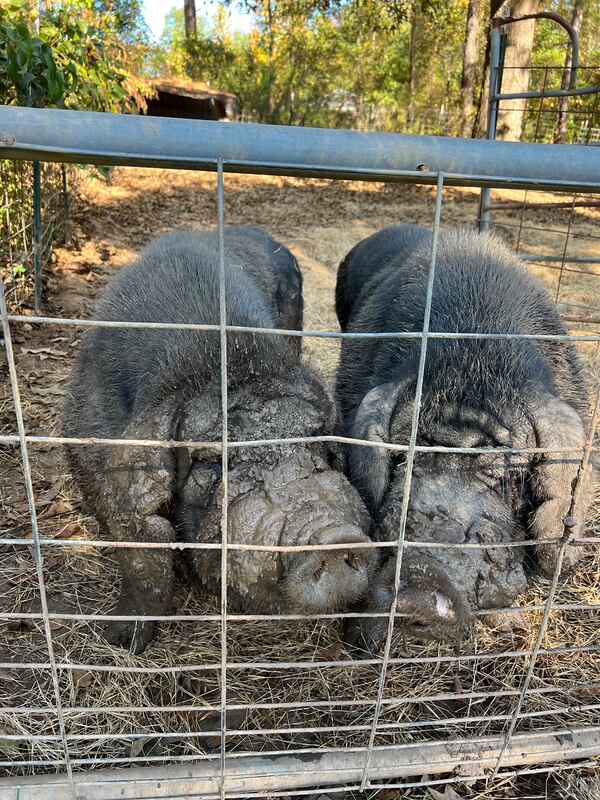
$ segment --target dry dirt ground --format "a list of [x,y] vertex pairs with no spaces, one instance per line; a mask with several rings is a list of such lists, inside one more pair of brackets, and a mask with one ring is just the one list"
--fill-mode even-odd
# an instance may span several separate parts
[[[65,713],[69,752],[76,770],[218,752],[218,713],[202,707],[219,702],[218,670],[220,640],[218,623],[164,622],[149,649],[139,657],[105,644],[99,621],[56,619],[50,624],[57,663],[59,694]],[[228,630],[228,656],[233,662],[321,662],[316,668],[233,668],[228,671],[229,697],[235,704],[258,706],[228,714],[228,747],[235,751],[366,744],[380,675],[378,665],[332,666],[347,657],[338,641],[340,628],[334,623],[231,623]],[[392,654],[397,660],[388,670],[378,744],[485,735],[505,731],[529,662],[517,652],[533,647],[542,611],[524,609],[520,623],[510,631],[477,625],[474,637],[462,645],[460,662],[444,661],[454,653],[446,646],[394,639]],[[399,222],[429,222],[433,218],[433,189],[420,187],[226,175],[225,222],[259,224],[293,250],[305,275],[305,329],[338,330],[332,303],[336,269],[341,258],[359,239],[386,225]],[[44,290],[44,311],[51,316],[90,317],[95,297],[108,280],[152,237],[180,226],[205,227],[216,222],[216,176],[168,171],[123,169],[114,174],[110,185],[86,179],[73,211],[71,242],[58,251]],[[594,545],[585,553],[580,571],[559,589],[557,602],[570,606],[551,614],[517,732],[597,724],[600,701],[597,610],[575,607],[600,603],[600,558]],[[51,612],[108,614],[115,607],[119,578],[109,550],[67,543],[97,536],[93,520],[81,516],[78,493],[70,481],[59,447],[44,445],[29,447],[40,534],[68,546],[43,546],[43,573]],[[0,773],[34,772],[33,766],[10,767],[9,762],[46,761],[37,771],[63,770],[52,677],[48,667],[13,669],[11,663],[48,664],[48,651],[42,625],[35,619],[0,621]],[[82,335],[78,327],[14,323],[12,328],[26,429],[29,434],[56,434],[70,365]],[[527,210],[494,211],[498,232],[526,253],[600,257],[598,208]],[[562,272],[556,263],[534,267],[570,316],[600,317],[599,266],[570,264]],[[35,568],[29,548],[6,545],[0,549],[0,610],[37,613],[41,605]],[[0,445],[0,535],[6,538],[28,537],[31,531],[17,447]],[[560,778],[539,779],[534,795],[508,776],[488,791],[479,784],[455,786],[461,797],[578,796],[570,773]],[[446,189],[441,223],[446,226],[471,225],[477,214],[477,192]],[[336,342],[308,339],[304,354],[331,382],[337,355]],[[0,432],[15,433],[15,419],[6,362],[0,360]],[[213,600],[198,596],[183,580],[178,590],[177,614],[217,613]],[[546,597],[549,583],[538,578],[521,603],[540,607]],[[597,376],[597,344],[580,345],[592,374]],[[578,333],[596,333],[600,324],[576,322],[572,327]],[[504,202],[522,199],[523,193],[505,192],[496,196]],[[591,784],[592,775],[580,771],[577,785]],[[336,699],[360,701],[349,709],[335,705]],[[589,530],[595,533],[600,515],[595,508]],[[556,201],[562,198],[530,194],[529,199]],[[397,797],[438,797],[411,791]],[[419,655],[418,664],[401,660]]]

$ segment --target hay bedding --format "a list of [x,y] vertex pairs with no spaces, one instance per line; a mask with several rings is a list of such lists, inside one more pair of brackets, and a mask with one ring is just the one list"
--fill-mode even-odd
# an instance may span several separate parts
[[[103,641],[100,622],[62,620],[51,623],[57,661],[84,666],[59,672],[61,699],[65,709],[71,758],[104,760],[98,767],[215,752],[219,749],[218,714],[201,706],[220,702],[217,670],[176,671],[178,667],[218,663],[221,654],[218,623],[162,623],[149,649],[136,657]],[[400,221],[430,221],[433,211],[433,192],[426,188],[226,176],[226,222],[260,224],[294,250],[305,275],[306,328],[337,329],[332,303],[338,261],[356,241],[382,226]],[[68,249],[59,250],[45,289],[45,310],[51,315],[88,316],[100,287],[150,238],[175,227],[212,225],[216,217],[214,176],[129,169],[117,172],[111,186],[88,182],[74,212],[74,234]],[[227,741],[231,749],[244,750],[366,744],[373,709],[368,705],[349,708],[315,706],[315,701],[368,700],[377,696],[378,668],[358,663],[350,668],[271,670],[248,669],[228,671],[229,701],[242,704],[307,702],[307,707],[230,711],[227,728],[241,732]],[[527,666],[527,659],[494,657],[451,663],[390,665],[384,697],[399,700],[383,709],[377,743],[492,734],[505,730],[506,721],[485,721],[488,716],[510,715]],[[27,432],[56,433],[70,365],[81,335],[75,327],[12,326]],[[520,722],[518,732],[598,723],[598,710],[579,710],[578,706],[600,703],[600,677],[595,653],[540,655],[523,711],[534,714]],[[55,704],[49,671],[7,669],[0,672],[0,760],[61,759],[61,746],[55,741],[28,742],[3,739],[2,734],[57,735],[56,715],[40,713]],[[44,547],[44,573],[51,612],[110,614],[118,597],[118,572],[108,549]],[[228,632],[229,659],[235,662],[345,660],[337,623],[230,622]],[[66,471],[59,447],[30,448],[41,536],[66,540],[97,537],[94,521],[81,515],[78,495]],[[36,611],[41,608],[35,570],[28,548],[0,547],[0,608],[5,611]],[[18,448],[0,448],[0,535],[7,537],[30,535]],[[542,611],[524,611],[520,623],[510,631],[477,625],[476,636],[462,645],[462,655],[493,654],[532,648]],[[47,662],[48,654],[41,624],[29,621],[0,621],[0,662]],[[593,609],[553,612],[542,647],[587,646],[597,643],[598,615]],[[527,222],[540,230],[524,232],[523,247],[530,252],[562,253],[565,240],[547,229],[566,229],[568,211],[528,212]],[[558,603],[599,603],[600,555],[591,547],[576,575],[558,592]],[[560,299],[593,306],[600,292],[597,274],[583,266],[580,274],[564,274]],[[471,224],[476,214],[477,194],[468,190],[446,190],[443,214],[444,225]],[[585,208],[576,213],[569,255],[594,254],[597,213]],[[307,339],[304,353],[329,381],[334,375],[338,343]],[[219,613],[215,601],[199,596],[181,580],[176,603],[178,614]],[[0,428],[3,433],[16,430],[6,364],[1,363]],[[446,645],[424,645],[395,638],[392,655],[453,655]],[[460,788],[461,796],[524,796],[514,780],[507,780],[491,795],[473,786]],[[84,669],[90,664],[164,668],[164,673],[132,674]],[[521,601],[524,606],[543,604],[549,584],[541,579]],[[128,708],[174,705],[195,706],[198,710],[133,712]],[[549,781],[576,797],[572,775]],[[583,349],[593,374],[598,375],[596,345]],[[557,284],[557,272],[534,266],[553,290]],[[17,717],[6,710],[13,705],[41,710]],[[493,219],[512,224],[518,221],[518,212],[504,212]],[[600,526],[600,504],[589,519],[591,532]],[[3,774],[31,773],[32,767],[0,768]],[[508,240],[515,242],[516,227],[501,229]],[[480,692],[478,699],[462,699],[461,693]],[[507,693],[497,699],[486,696],[495,690]],[[304,729],[316,726],[327,729],[317,734]],[[586,773],[580,778],[586,785],[595,778]],[[103,733],[100,742],[85,738]],[[510,201],[521,195],[505,192]],[[125,734],[141,734],[132,741]]]

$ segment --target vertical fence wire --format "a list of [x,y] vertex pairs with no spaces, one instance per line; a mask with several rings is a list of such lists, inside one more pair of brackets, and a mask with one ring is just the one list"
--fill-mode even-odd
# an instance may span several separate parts
[[41,287],[42,267],[42,241],[41,188],[41,167],[38,161],[33,162],[33,248],[34,270],[34,308],[37,314],[41,311],[41,297],[42,291]]
[[596,391],[594,409],[586,443],[577,475],[573,485],[571,506],[565,519],[563,539],[561,543],[553,576],[537,636],[530,658],[527,671],[515,705],[503,743],[493,770],[488,781],[493,782],[497,776],[505,753],[510,744],[514,733],[521,717],[521,710],[532,679],[538,654],[541,648],[550,615],[553,609],[553,604],[561,573],[563,560],[573,534],[572,529],[568,527],[566,520],[572,513],[578,498],[589,462],[600,406],[600,383]]
[[564,245],[561,257],[560,267],[555,298],[556,303],[560,302],[560,297],[568,248],[570,240],[570,236],[575,216],[575,206],[577,195],[575,194],[572,199]]
[[227,618],[228,538],[228,391],[227,368],[227,317],[224,237],[224,196],[223,159],[217,161],[217,208],[219,264],[219,310],[220,344],[221,403],[222,421],[222,488],[221,531],[221,699],[220,722],[220,798],[225,799],[225,774],[227,715]]
[[420,356],[411,424],[411,431],[406,459],[401,516],[398,536],[393,598],[389,613],[388,626],[378,688],[378,692],[361,781],[361,792],[368,787],[368,773],[380,716],[390,654],[395,620],[396,602],[399,588],[411,486],[422,394],[428,339],[429,326],[436,266],[437,247],[441,216],[444,175],[438,172],[431,244],[431,253],[422,331]]
[[0,280],[0,308],[5,348],[21,452],[21,457],[28,507],[31,523],[33,545],[32,549],[38,583],[45,636],[51,668],[52,681],[64,760],[74,800],[76,800],[76,793],[69,752],[58,675],[52,637],[43,568],[43,560],[40,541],[33,485],[22,409],[18,379],[3,284]]

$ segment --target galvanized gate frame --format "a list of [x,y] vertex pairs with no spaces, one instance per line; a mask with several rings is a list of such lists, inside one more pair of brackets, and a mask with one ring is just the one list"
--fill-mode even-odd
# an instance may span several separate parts
[[[422,345],[413,425],[409,445],[377,445],[406,452],[408,490],[414,453],[435,448],[416,446],[416,436],[427,341],[450,336],[427,329],[444,186],[508,187],[597,193],[600,189],[600,149],[573,145],[543,145],[252,125],[230,125],[208,122],[6,107],[0,109],[0,158],[217,170],[218,229],[224,230],[223,193],[225,172],[422,183],[437,186],[432,236],[433,254],[430,268],[424,329],[418,333],[373,334],[369,336],[420,338]],[[0,309],[17,418],[17,433],[0,436],[0,444],[21,447],[32,526],[31,538],[2,540],[6,543],[32,546],[41,583],[42,611],[50,661],[38,667],[52,670],[67,774],[0,780],[0,800],[73,800],[104,800],[126,798],[261,796],[278,792],[309,795],[337,789],[302,789],[313,785],[360,789],[395,786],[382,781],[417,775],[456,772],[456,781],[495,776],[499,768],[516,767],[521,772],[551,771],[553,767],[535,765],[600,756],[600,727],[522,734],[514,734],[541,644],[560,575],[560,557],[536,641],[531,651],[518,651],[530,661],[505,735],[456,739],[396,746],[374,745],[388,664],[398,661],[389,657],[395,610],[392,606],[384,655],[370,663],[381,664],[381,678],[369,744],[366,748],[326,749],[316,748],[285,752],[231,753],[226,750],[227,667],[227,584],[222,582],[222,628],[221,675],[221,753],[173,766],[155,766],[136,770],[75,773],[70,761],[57,678],[58,669],[74,669],[74,665],[57,663],[53,654],[49,612],[45,603],[41,547],[84,543],[77,540],[56,541],[39,535],[28,456],[30,445],[104,442],[124,445],[126,440],[91,440],[28,435],[24,427],[10,328],[23,322],[83,326],[181,327],[196,330],[219,330],[223,344],[229,331],[240,329],[226,323],[225,294],[221,292],[220,325],[173,325],[157,323],[121,323],[8,314],[2,293]],[[225,423],[220,444],[226,485],[228,449],[278,443],[261,440],[229,442]],[[368,336],[314,331],[297,332],[249,329],[270,334],[332,338]],[[398,547],[397,585],[403,549],[415,544],[405,538],[406,508],[397,542],[370,545]],[[585,449],[577,454],[584,467],[591,454],[598,402]],[[202,446],[207,443],[142,441],[134,443],[149,447]],[[226,347],[222,347],[222,411],[227,413]],[[223,575],[229,549],[260,549],[228,542],[224,534],[221,548]],[[451,338],[504,338],[502,334],[450,334]],[[569,528],[559,540],[562,554],[573,540]],[[600,342],[600,335],[572,336],[576,341]],[[220,236],[221,288],[224,284],[223,240]],[[227,492],[223,502],[223,530],[226,534]],[[554,335],[529,337],[512,334],[517,338],[562,339]],[[319,440],[346,442],[354,440],[331,436]],[[86,545],[108,546],[116,543],[84,541]],[[481,452],[476,448],[459,448],[459,452]],[[346,662],[327,662],[326,666],[343,666]],[[519,452],[543,452],[538,447]],[[332,544],[309,549],[332,549]],[[581,544],[598,540],[579,538]]]
[[[519,17],[499,16],[492,19],[491,30],[489,84],[486,135],[487,140],[496,140],[498,114],[502,102],[506,100],[519,100],[570,97],[600,93],[600,86],[592,86],[577,88],[577,76],[579,68],[579,47],[578,34],[564,17],[554,12],[540,12]],[[572,55],[568,86],[564,89],[549,90],[544,86],[542,91],[533,91],[510,93],[502,93],[502,77],[507,39],[507,26],[531,19],[548,19],[558,24],[567,32]],[[479,231],[488,231],[490,226],[490,211],[495,207],[491,202],[491,194],[489,186],[481,190],[478,218]],[[530,260],[545,260],[542,255]],[[592,263],[582,259],[586,263]],[[524,206],[520,203],[519,208]]]

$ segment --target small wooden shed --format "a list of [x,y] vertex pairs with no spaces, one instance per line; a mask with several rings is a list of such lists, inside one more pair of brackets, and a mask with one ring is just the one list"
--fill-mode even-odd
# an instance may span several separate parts
[[229,120],[237,119],[238,111],[236,96],[230,93],[214,89],[202,83],[195,82],[173,78],[158,78],[150,81],[157,95],[147,101],[147,115],[193,119]]

